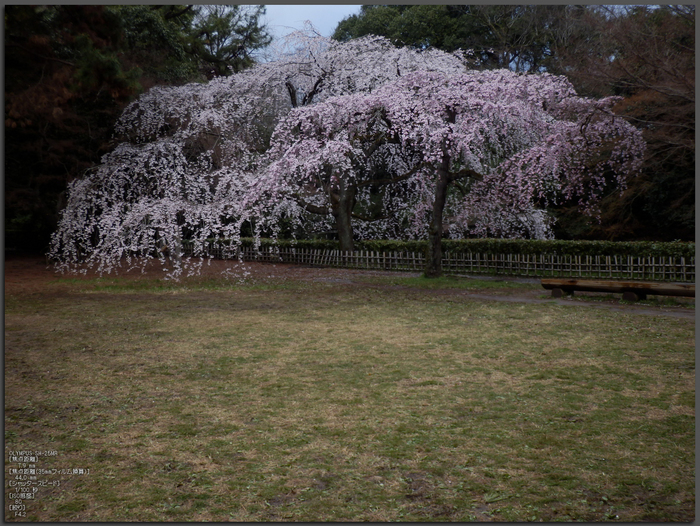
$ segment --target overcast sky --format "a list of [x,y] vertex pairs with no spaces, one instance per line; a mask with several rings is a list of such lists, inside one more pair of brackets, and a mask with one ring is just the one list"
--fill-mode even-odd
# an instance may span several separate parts
[[309,20],[322,36],[330,37],[341,20],[350,15],[359,13],[361,5],[275,5],[265,4],[266,10],[265,20],[273,37],[278,38],[298,29],[302,29],[304,21]]

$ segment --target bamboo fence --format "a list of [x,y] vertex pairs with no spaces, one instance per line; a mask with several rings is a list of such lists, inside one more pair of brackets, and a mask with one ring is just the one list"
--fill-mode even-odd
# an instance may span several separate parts
[[[534,255],[522,254],[486,254],[469,252],[459,254],[445,253],[442,260],[443,272],[447,274],[481,274],[540,278],[545,277],[597,278],[695,283],[695,258],[608,256],[580,256],[541,254]],[[228,253],[219,245],[210,245],[207,256],[225,259],[242,259],[247,261],[287,263],[314,266],[374,270],[423,271],[425,266],[425,258],[422,253],[408,252],[343,251],[284,247],[263,247],[257,250],[252,247],[244,247],[235,253]],[[185,255],[192,255],[192,250],[186,248]]]

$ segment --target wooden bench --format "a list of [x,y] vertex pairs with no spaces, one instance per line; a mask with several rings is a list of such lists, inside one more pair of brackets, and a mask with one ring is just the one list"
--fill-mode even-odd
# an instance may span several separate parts
[[575,291],[622,293],[622,299],[629,301],[635,301],[646,298],[648,294],[657,295],[695,297],[695,284],[690,284],[629,281],[590,280],[576,279],[551,279],[541,279],[542,287],[552,291],[552,297],[561,297],[565,295],[573,295]]

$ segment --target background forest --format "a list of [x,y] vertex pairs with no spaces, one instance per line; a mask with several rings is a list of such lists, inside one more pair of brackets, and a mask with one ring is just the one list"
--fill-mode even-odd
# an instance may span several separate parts
[[[551,211],[559,218],[554,228],[557,239],[661,240],[694,240],[695,215],[695,30],[694,6],[643,6],[615,9],[592,6],[498,6],[372,5],[340,22],[333,36],[339,42],[370,34],[385,36],[396,45],[420,49],[471,50],[470,61],[474,69],[508,68],[518,72],[547,72],[568,77],[580,95],[598,98],[613,94],[625,97],[614,111],[642,131],[648,146],[642,173],[630,181],[626,192],[611,191],[603,200],[600,224],[570,207]],[[207,81],[216,76],[231,75],[254,64],[256,54],[272,42],[261,21],[263,6],[61,6],[5,6],[5,247],[11,250],[45,251],[65,201],[66,184],[81,175],[114,148],[114,125],[125,106],[148,88]]]

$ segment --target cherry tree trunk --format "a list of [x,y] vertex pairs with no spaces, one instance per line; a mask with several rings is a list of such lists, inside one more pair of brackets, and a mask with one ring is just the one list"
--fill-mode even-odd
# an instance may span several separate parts
[[352,210],[354,209],[356,188],[342,182],[337,194],[331,196],[331,200],[333,205],[333,214],[336,220],[336,224],[339,238],[339,247],[341,251],[353,251],[354,247],[352,223]]
[[442,251],[441,244],[443,229],[443,215],[447,194],[447,190],[450,183],[448,171],[442,169],[438,171],[438,179],[436,184],[436,188],[432,215],[428,233],[428,252],[426,262],[425,276],[429,278],[441,277],[442,273]]

